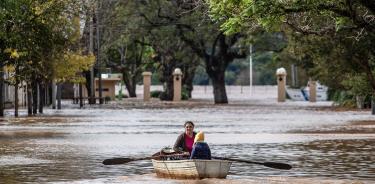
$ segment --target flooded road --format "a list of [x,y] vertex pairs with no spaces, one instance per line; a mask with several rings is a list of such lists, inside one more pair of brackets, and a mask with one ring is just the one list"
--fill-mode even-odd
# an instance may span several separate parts
[[100,163],[106,158],[130,156],[139,157],[148,156],[167,146],[172,146],[179,133],[183,131],[183,124],[187,119],[196,123],[196,131],[206,131],[206,140],[215,156],[233,157],[261,162],[266,161],[289,163],[295,168],[289,171],[283,171],[250,164],[233,163],[228,178],[233,180],[260,177],[281,177],[375,181],[375,121],[369,112],[360,111],[338,112],[329,110],[329,104],[324,102],[314,103],[288,102],[280,105],[270,100],[237,100],[228,105],[216,106],[206,102],[193,108],[191,104],[173,105],[167,104],[168,108],[147,108],[139,101],[141,107],[131,108],[133,106],[109,105],[103,109],[88,106],[84,109],[66,108],[60,111],[47,109],[43,116],[26,118],[6,117],[0,120],[0,183],[34,182],[39,183],[173,183],[175,180],[162,180],[154,177],[150,161],[141,161],[120,165],[105,166]]

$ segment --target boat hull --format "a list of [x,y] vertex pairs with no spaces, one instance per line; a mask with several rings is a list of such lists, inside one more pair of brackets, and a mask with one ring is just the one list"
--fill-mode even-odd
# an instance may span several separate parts
[[192,179],[213,178],[226,178],[232,163],[231,161],[219,160],[152,160],[153,165],[155,172],[158,177],[166,178],[179,179]]

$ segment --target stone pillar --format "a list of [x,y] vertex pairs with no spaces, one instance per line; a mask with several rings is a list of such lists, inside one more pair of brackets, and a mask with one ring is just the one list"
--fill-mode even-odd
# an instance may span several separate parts
[[144,97],[143,96],[144,101],[149,101],[151,96],[150,94],[151,78],[152,73],[150,72],[144,72],[142,73],[143,77],[144,91],[143,95]]
[[316,85],[316,81],[309,81],[309,101],[312,102],[316,102],[317,94]]
[[174,90],[173,101],[181,101],[182,82],[182,74],[181,69],[177,68],[176,68],[173,73],[173,80],[174,78],[173,82]]
[[279,68],[276,73],[277,77],[278,91],[278,99],[277,97],[278,102],[285,102],[286,98],[286,72],[285,68]]

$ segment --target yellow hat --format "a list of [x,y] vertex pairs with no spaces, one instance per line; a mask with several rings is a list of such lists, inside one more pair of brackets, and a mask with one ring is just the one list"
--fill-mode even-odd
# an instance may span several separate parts
[[195,137],[194,142],[200,141],[204,141],[204,133],[201,131],[197,133]]

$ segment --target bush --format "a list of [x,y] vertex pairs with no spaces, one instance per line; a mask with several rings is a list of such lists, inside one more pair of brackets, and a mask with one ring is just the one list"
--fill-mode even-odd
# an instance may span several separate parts
[[161,92],[159,96],[160,100],[165,101],[172,101],[173,99],[174,98],[169,96],[169,94],[168,96],[166,92]]
[[127,98],[129,97],[125,94],[120,94],[116,95],[117,100],[118,99]]
[[355,96],[346,91],[335,91],[332,96],[332,100],[339,106],[352,108],[356,107],[356,101]]
[[372,90],[370,83],[369,83],[365,74],[352,74],[347,77],[347,79],[342,81],[341,84],[345,87],[346,91],[335,91],[332,96],[332,100],[337,104],[340,106],[349,107],[355,107],[357,106],[357,102],[355,101],[359,98],[355,98],[358,97],[363,98],[363,105],[366,109],[367,108],[371,106],[371,102]]
[[[173,98],[171,99],[170,100],[168,96],[165,92],[161,91],[152,91],[151,93],[151,97],[156,98],[160,98],[160,100],[165,101],[172,101],[173,99]],[[188,100],[189,98],[188,92],[187,90],[183,88],[181,94],[181,100]]]
[[105,95],[104,100],[108,102],[111,101],[111,97],[110,96],[106,96]]
[[181,99],[184,100],[188,100],[189,98],[188,91],[184,88],[183,87],[181,94]]
[[153,91],[152,90],[150,96],[153,98],[159,98],[162,92],[163,91],[157,90]]

